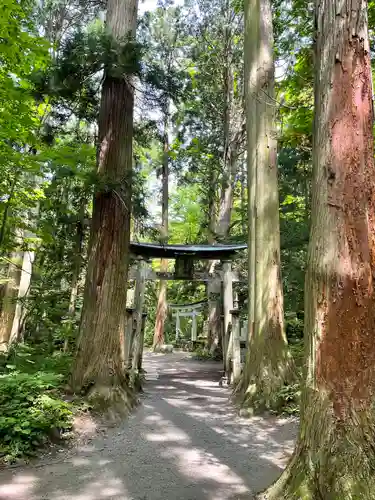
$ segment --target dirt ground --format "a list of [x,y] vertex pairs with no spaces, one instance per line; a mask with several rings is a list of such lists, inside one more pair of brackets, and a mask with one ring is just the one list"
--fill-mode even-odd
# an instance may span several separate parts
[[[72,449],[56,455],[52,461],[45,460],[31,466],[0,471],[0,500],[235,500],[251,499],[253,494],[263,489],[278,477],[292,451],[298,423],[292,419],[260,418],[243,419],[239,417],[228,399],[230,390],[219,386],[221,365],[217,363],[193,361],[185,352],[164,355],[146,354],[144,365],[147,372],[147,382],[141,404],[131,416],[118,427],[95,433],[92,439],[83,440]],[[96,430],[88,429],[88,434]]]

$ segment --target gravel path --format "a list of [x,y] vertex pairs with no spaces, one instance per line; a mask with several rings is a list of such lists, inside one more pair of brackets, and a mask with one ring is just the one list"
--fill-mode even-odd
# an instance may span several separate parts
[[253,493],[262,490],[278,476],[292,450],[297,424],[291,420],[255,418],[248,420],[239,418],[228,400],[229,390],[218,386],[221,364],[206,362],[195,362],[182,352],[169,355],[146,354],[145,367],[149,374],[141,406],[120,426],[94,438],[89,443],[62,454],[51,465],[47,463],[0,472],[0,500],[228,500],[251,499]]

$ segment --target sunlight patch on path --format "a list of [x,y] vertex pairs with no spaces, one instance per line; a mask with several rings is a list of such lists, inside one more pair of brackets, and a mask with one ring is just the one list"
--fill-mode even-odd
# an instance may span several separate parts
[[47,459],[39,465],[0,471],[0,500],[243,500],[252,498],[252,493],[264,489],[279,475],[288,454],[292,451],[297,424],[284,419],[255,418],[248,420],[239,418],[229,400],[230,389],[218,386],[221,368],[219,364],[193,361],[186,354],[156,355],[147,353],[145,357],[146,380],[145,391],[141,398],[142,404],[119,426],[100,433],[84,444],[63,453],[50,463]]
[[181,474],[193,481],[201,480],[203,483],[207,480],[217,485],[214,492],[207,492],[207,499],[212,500],[229,500],[246,493],[250,494],[250,490],[246,485],[240,476],[234,473],[227,465],[223,464],[213,454],[208,452],[201,448],[192,445],[190,436],[154,410],[152,418],[148,417],[144,420],[145,424],[152,425],[152,432],[146,435],[146,439],[152,442],[158,442],[164,444],[161,455],[164,459],[171,460],[177,465]]

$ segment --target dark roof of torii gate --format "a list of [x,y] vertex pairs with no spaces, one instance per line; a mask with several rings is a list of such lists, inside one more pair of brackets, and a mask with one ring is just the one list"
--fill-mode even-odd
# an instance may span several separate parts
[[163,258],[176,259],[177,257],[188,256],[203,260],[208,259],[213,259],[221,260],[232,257],[239,251],[247,249],[247,244],[239,244],[225,245],[221,244],[211,245],[167,245],[147,243],[130,242],[130,252],[134,255],[150,258]]
[[206,300],[201,301],[187,304],[172,304],[168,303],[168,307],[171,309],[179,309],[184,310],[182,309],[197,308],[203,308],[208,302],[207,298]]

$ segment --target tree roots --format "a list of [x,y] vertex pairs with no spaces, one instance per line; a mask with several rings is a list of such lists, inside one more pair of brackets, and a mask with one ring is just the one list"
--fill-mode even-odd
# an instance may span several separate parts
[[129,414],[130,411],[135,407],[138,402],[134,391],[124,384],[96,384],[89,388],[87,395],[87,399],[93,410],[99,412],[107,419],[111,421],[116,421]]
[[258,500],[373,500],[375,496],[375,422],[373,410],[352,410],[348,401],[345,414],[339,419],[333,410],[333,406],[327,394],[310,394],[307,407],[303,412],[300,433],[294,454],[287,468],[276,483],[263,493],[258,496]]

